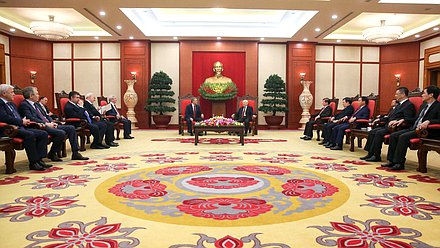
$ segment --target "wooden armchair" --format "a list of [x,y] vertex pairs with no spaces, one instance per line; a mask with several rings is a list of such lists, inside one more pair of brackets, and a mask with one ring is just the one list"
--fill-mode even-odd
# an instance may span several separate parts
[[8,125],[7,123],[0,122],[0,150],[5,152],[5,164],[6,168],[5,173],[7,174],[11,174],[16,172],[16,169],[14,168],[14,164],[16,152],[15,153],[13,142],[14,137],[17,132],[18,128],[12,125]]
[[254,112],[252,117],[252,121],[249,124],[252,135],[253,136],[258,134],[258,115],[257,117],[258,109],[258,99],[257,97],[253,97],[249,95],[244,95],[246,96],[238,97],[237,98],[237,109],[241,108],[244,105],[242,104],[243,100],[248,100],[248,106],[252,107],[252,108]]
[[[123,123],[121,122],[117,122],[115,116],[107,115],[103,114],[102,117],[103,118],[108,120],[113,123],[114,128],[116,131],[116,140],[120,140],[120,138],[121,128],[123,131]],[[99,106],[104,106],[108,104],[108,98],[104,96],[99,96],[98,99]]]
[[76,128],[77,135],[79,136],[80,140],[80,151],[85,151],[86,149],[85,147],[86,141],[91,134],[90,135],[90,130],[86,128],[87,122],[85,119],[73,118],[66,118],[64,114],[64,108],[66,104],[69,100],[69,95],[64,92],[60,92],[62,93],[55,93],[57,105],[58,107],[60,120],[65,122],[66,124],[75,126]]
[[332,116],[330,117],[324,117],[320,119],[321,121],[321,123],[315,123],[313,126],[313,130],[316,130],[317,136],[317,141],[320,141],[321,136],[321,132],[324,128],[325,123],[328,123],[329,119],[335,115],[336,113],[339,102],[339,99],[337,98],[332,98],[334,99],[330,99],[330,103],[329,105],[332,109]]
[[[184,136],[184,131],[186,127],[187,123],[185,119],[185,109],[187,105],[191,103],[191,99],[194,98],[194,96],[190,94],[187,94],[187,95],[180,97],[178,97],[178,102],[179,120],[179,134],[183,136]],[[196,98],[200,101],[200,97],[195,97]]]

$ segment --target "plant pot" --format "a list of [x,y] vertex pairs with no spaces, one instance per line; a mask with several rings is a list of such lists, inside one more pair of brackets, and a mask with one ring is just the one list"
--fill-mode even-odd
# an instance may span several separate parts
[[279,129],[281,128],[281,124],[283,120],[284,116],[264,116],[269,129]]
[[167,129],[168,126],[171,120],[172,115],[153,115],[153,120],[155,124],[158,129]]

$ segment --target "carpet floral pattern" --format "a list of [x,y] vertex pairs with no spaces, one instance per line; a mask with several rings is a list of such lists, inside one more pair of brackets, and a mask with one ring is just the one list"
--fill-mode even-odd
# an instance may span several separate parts
[[[2,247],[119,247],[186,248],[281,247],[439,247],[438,228],[440,221],[440,179],[410,170],[398,173],[380,169],[378,164],[361,161],[353,156],[338,156],[331,153],[283,152],[264,149],[232,150],[215,145],[216,151],[206,148],[136,152],[106,156],[96,156],[90,161],[58,163],[54,168],[43,173],[24,172],[16,175],[0,175],[0,215]],[[205,139],[202,143],[229,144],[239,147],[237,137],[217,139]],[[154,139],[154,142],[191,142],[192,138],[176,138],[172,139]],[[252,142],[277,142],[269,144],[284,144],[284,140],[248,139]]]

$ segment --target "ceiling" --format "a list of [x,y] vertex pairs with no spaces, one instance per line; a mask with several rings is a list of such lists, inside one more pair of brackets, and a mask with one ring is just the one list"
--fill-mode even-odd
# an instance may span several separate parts
[[[408,42],[427,38],[440,34],[440,0],[270,0],[227,0],[223,1],[203,0],[180,1],[172,0],[150,0],[146,1],[136,0],[70,0],[0,0],[0,31],[9,35],[36,38],[28,27],[31,21],[48,21],[48,15],[55,15],[55,21],[74,27],[74,35],[67,40],[78,41],[91,41],[96,39],[108,41],[135,39],[146,39],[154,41],[191,40],[213,40],[217,39],[228,40],[263,40],[269,42],[304,41],[321,43],[368,44],[362,37],[362,29],[380,25],[380,20],[386,20],[386,25],[398,25],[403,27],[404,32],[400,39],[391,43]],[[429,2],[426,4],[380,3],[385,2]],[[100,15],[101,10],[106,15]],[[337,15],[336,19],[331,17]]]

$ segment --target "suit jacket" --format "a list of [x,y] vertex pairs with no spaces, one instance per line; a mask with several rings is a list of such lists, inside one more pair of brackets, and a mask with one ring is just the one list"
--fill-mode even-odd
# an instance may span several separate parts
[[[422,119],[422,122],[429,120],[431,125],[432,124],[440,124],[440,103],[439,101],[435,101],[427,111]],[[430,129],[428,133],[428,138],[436,138],[440,137],[440,130],[436,129]],[[422,112],[423,108],[428,104],[424,103],[423,103],[418,112],[416,119],[416,121]]]
[[86,111],[85,108],[83,108],[76,106],[69,101],[70,102],[67,102],[64,108],[64,114],[66,118],[75,118],[86,119],[85,112]]
[[358,108],[357,112],[355,112],[352,116],[352,117],[356,117],[356,119],[369,119],[370,113],[370,108],[369,110],[368,106],[364,106],[359,110]]
[[[321,108],[320,112],[317,113],[312,115],[311,117],[314,118],[319,115],[320,115],[320,118],[325,117],[330,117],[332,115],[332,111],[333,112],[331,107],[329,106],[331,105],[328,105],[326,106],[322,108]],[[320,113],[322,114],[319,114]]]
[[[39,108],[40,111],[43,115],[49,122],[53,122],[55,120],[50,116],[47,114],[50,112],[45,112],[43,109],[43,105],[42,107],[41,104],[36,104],[36,107]],[[47,108],[45,105],[44,107]]]
[[247,106],[246,111],[246,116],[243,116],[244,108],[244,107],[239,108],[237,112],[234,117],[235,117],[236,120],[243,118],[243,119],[248,121],[252,120],[253,110],[254,109],[250,106]]
[[113,116],[117,116],[118,114],[118,113],[115,108],[113,104],[111,104],[111,109],[106,112],[105,114],[108,115]]
[[392,114],[388,116],[387,125],[389,121],[396,120],[404,119],[404,121],[411,124],[414,123],[416,113],[414,105],[408,100],[403,103],[404,104],[399,104],[394,110]]
[[341,111],[341,112],[336,115],[334,119],[337,120],[341,119],[346,116],[349,117],[353,115],[354,111],[354,109],[352,105],[350,105],[348,106]]
[[[15,117],[14,118],[14,114],[11,110],[5,103],[1,98],[0,100],[0,121],[11,125],[22,126],[23,126],[23,122],[21,118],[20,119]],[[15,110],[18,115],[19,113],[15,105],[15,104],[12,103],[12,106]]]
[[[189,104],[188,104],[185,109],[185,119],[193,118],[194,120],[194,114],[192,104],[193,103]],[[195,105],[195,111],[196,111],[195,115],[195,119],[201,119],[201,109],[199,105]]]
[[[19,112],[21,116],[25,116],[26,118],[38,123],[46,123],[46,121],[41,118],[36,111],[33,105],[26,100],[22,101],[18,109]],[[38,103],[35,103],[36,106],[39,105]],[[41,113],[41,111],[43,110],[39,109]],[[46,120],[49,121],[49,120],[50,119]]]
[[88,112],[90,116],[101,116],[101,115],[94,105],[93,105],[86,100],[85,102],[84,100],[84,109]]

